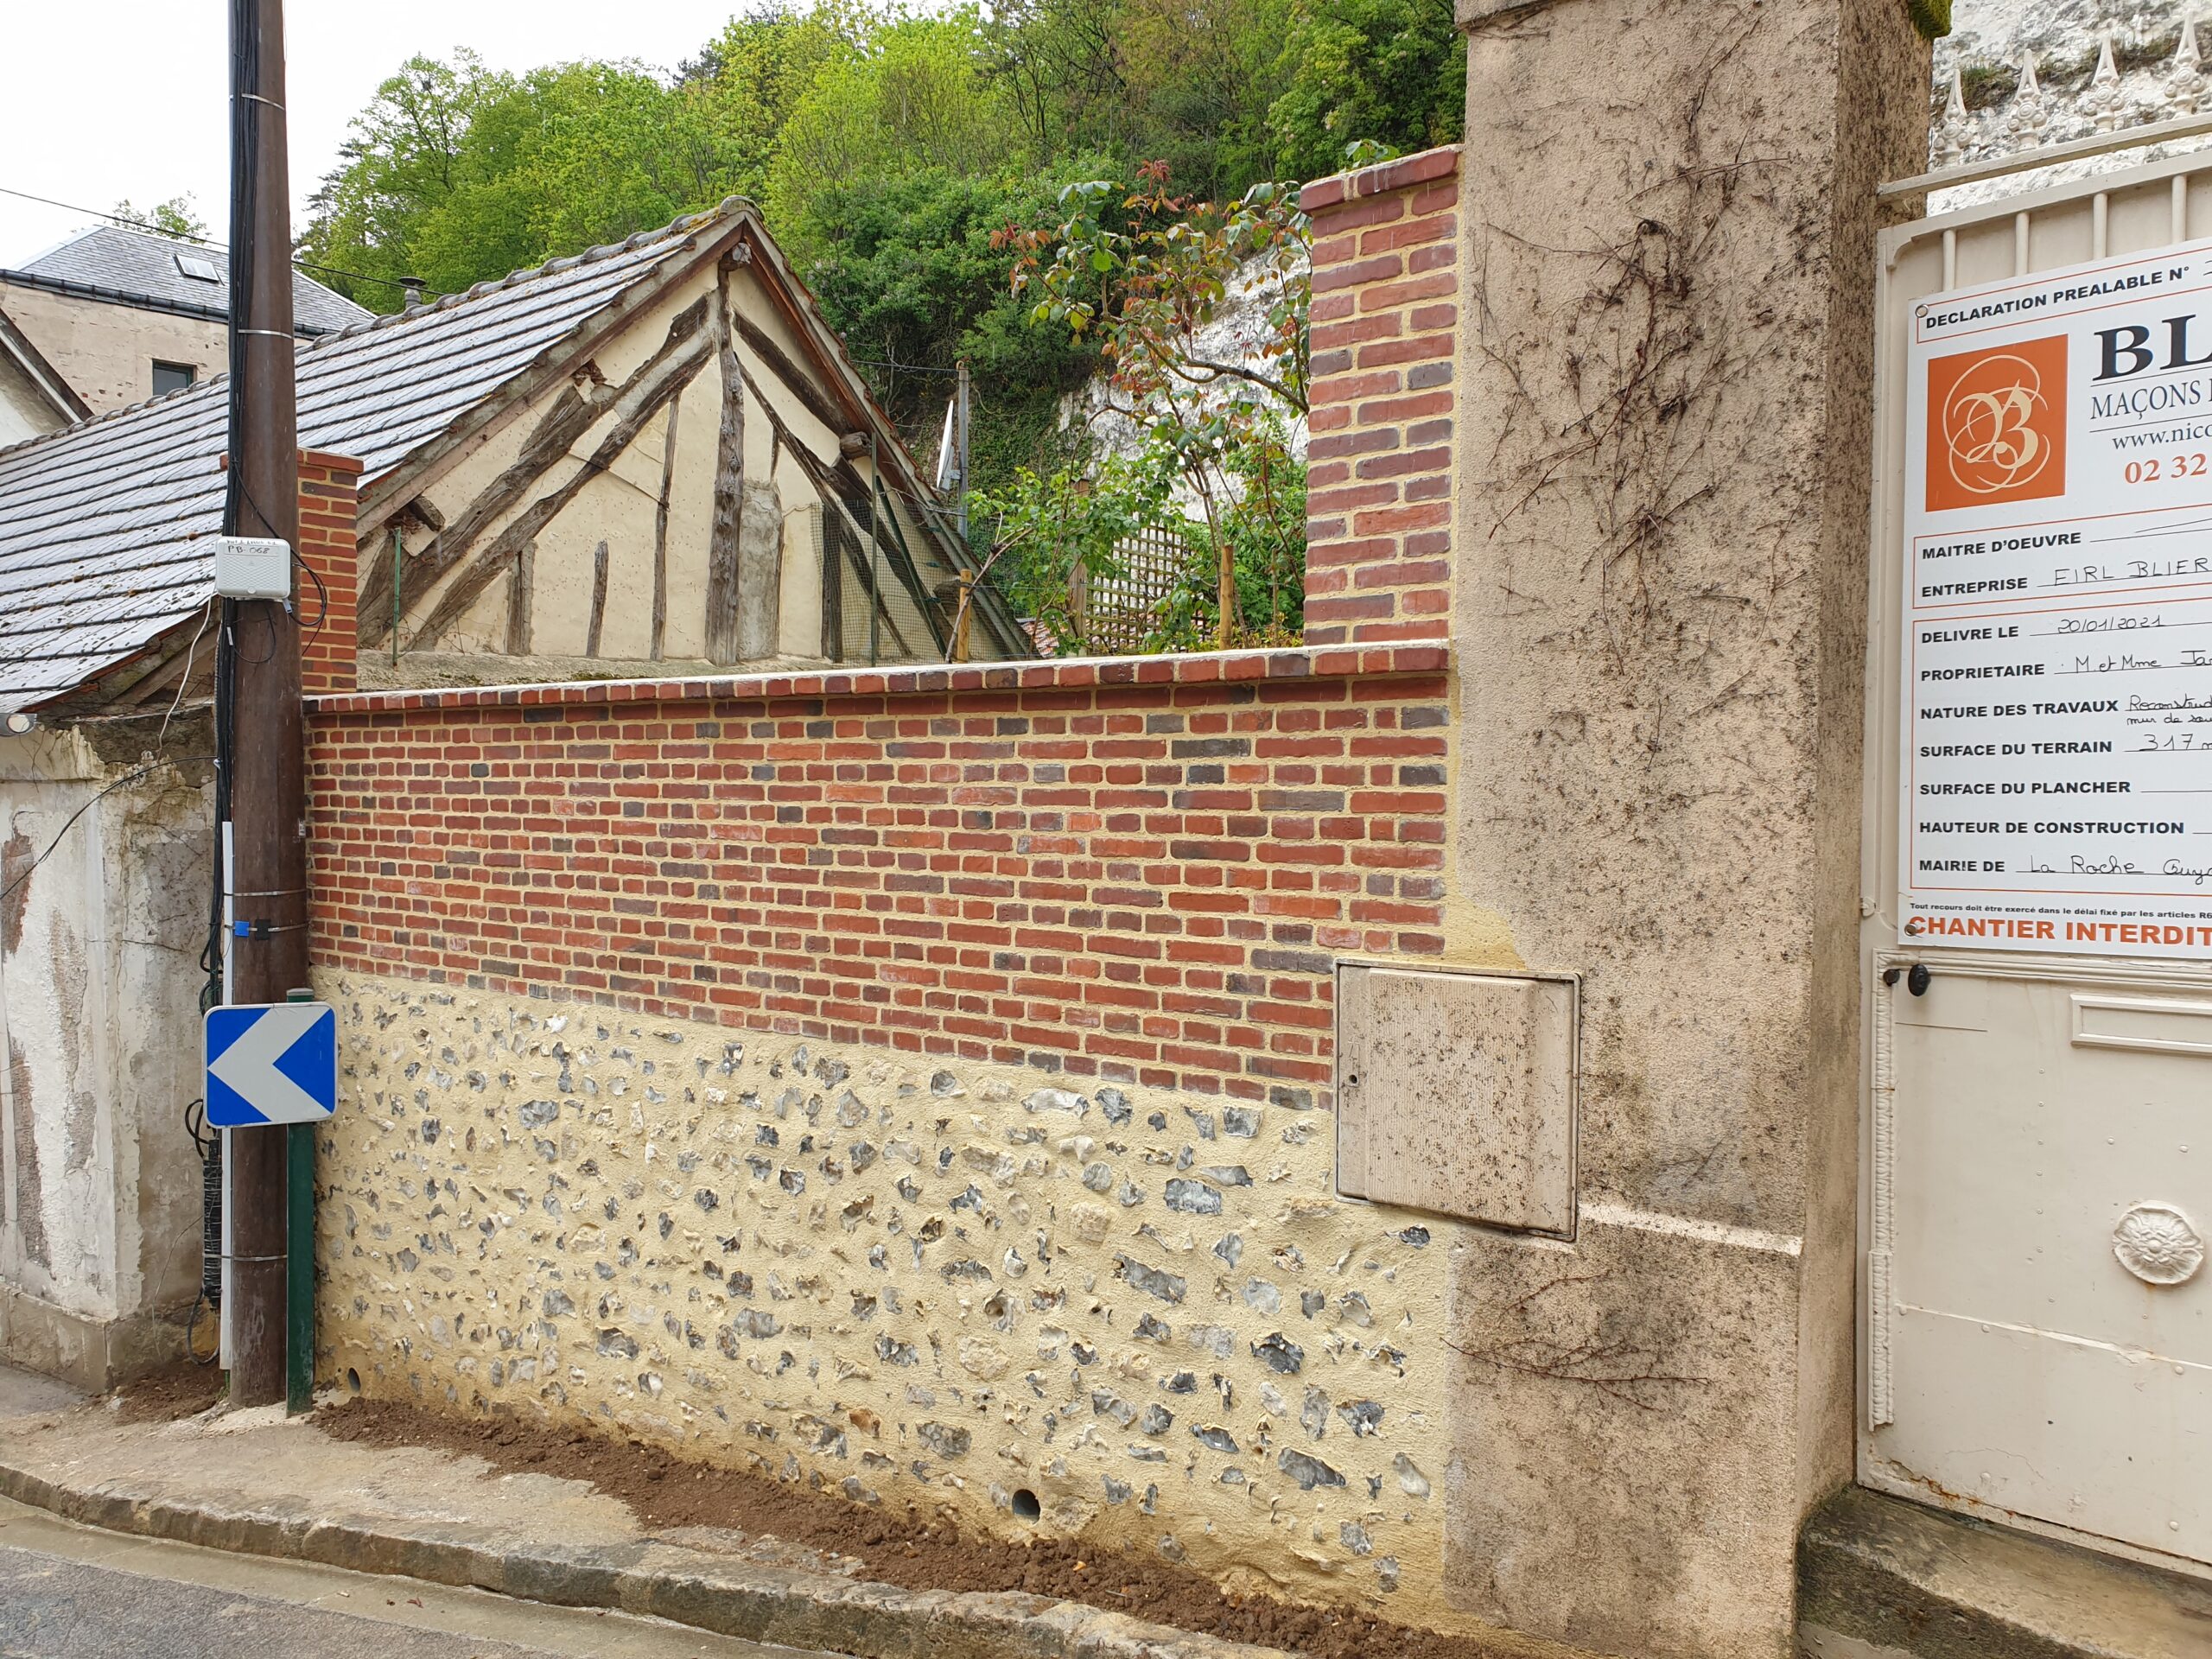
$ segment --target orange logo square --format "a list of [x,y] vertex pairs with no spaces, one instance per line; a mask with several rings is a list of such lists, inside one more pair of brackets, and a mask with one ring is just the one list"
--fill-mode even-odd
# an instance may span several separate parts
[[2068,340],[2060,335],[1937,359],[1929,362],[1927,409],[1926,508],[1942,511],[2061,495],[2065,490],[2065,436]]

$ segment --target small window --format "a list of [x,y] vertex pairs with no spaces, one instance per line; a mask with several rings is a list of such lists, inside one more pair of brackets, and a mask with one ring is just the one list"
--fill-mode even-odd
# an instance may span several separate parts
[[188,253],[177,253],[173,257],[179,273],[188,278],[210,283],[219,283],[220,277],[214,264],[206,257]]
[[156,397],[191,387],[196,382],[197,368],[193,365],[155,360],[152,365],[152,390]]

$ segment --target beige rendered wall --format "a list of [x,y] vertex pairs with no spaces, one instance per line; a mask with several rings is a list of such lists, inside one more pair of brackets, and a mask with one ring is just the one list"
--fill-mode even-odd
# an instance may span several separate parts
[[1794,1540],[1802,1512],[1852,1471],[1855,931],[1876,182],[1913,171],[1924,145],[1928,54],[1898,0],[1572,0],[1516,6],[1460,0],[1471,47],[1463,206],[1472,295],[1462,363],[1456,658],[1468,675],[1459,705],[1454,947],[1468,959],[1584,975],[1580,1235],[1567,1244],[1475,1231],[1455,1256],[1451,1322],[1465,1355],[1449,1418],[1458,1471],[1446,1572],[1459,1605],[1502,1624],[1614,1654],[1782,1657],[1793,1651]]
[[[596,547],[607,543],[609,574],[601,655],[644,659],[650,647],[654,528],[670,413],[653,416],[606,473],[588,480],[535,537],[531,637],[533,655],[583,655],[588,628]],[[667,540],[667,656],[696,658],[703,650],[705,567],[719,414],[711,360],[676,399],[677,440]],[[423,496],[450,525],[520,457],[530,435],[569,383],[552,383],[436,478]],[[704,271],[672,290],[594,352],[591,362],[607,384],[620,386],[664,343],[672,321],[711,291],[712,273]],[[434,649],[497,653],[507,651],[511,575],[492,582]],[[578,472],[617,420],[610,408],[502,513],[485,524],[474,546],[488,547],[508,524]],[[410,630],[429,615],[443,590],[410,564],[404,596]],[[390,563],[389,530],[378,532],[359,550],[362,562]],[[410,523],[405,543],[412,555],[432,545],[431,532]]]
[[96,415],[152,397],[153,360],[193,364],[201,379],[224,371],[228,359],[225,323],[53,293],[46,289],[0,282],[0,306]]
[[68,422],[46,399],[36,385],[13,359],[0,356],[0,446],[9,445],[54,429]]

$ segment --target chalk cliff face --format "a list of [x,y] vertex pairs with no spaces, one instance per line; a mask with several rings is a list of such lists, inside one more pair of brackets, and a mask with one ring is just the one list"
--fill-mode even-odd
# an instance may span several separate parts
[[[2191,115],[2212,106],[2192,7],[2186,0],[1962,0],[1954,11],[1955,33],[1936,45],[1929,164],[1934,168],[1981,161],[2113,130]],[[1930,210],[1942,211],[2039,186],[2123,168],[2207,143],[2197,137],[1940,193]]]
[[[1269,334],[1268,312],[1281,296],[1282,276],[1265,257],[1255,257],[1240,266],[1211,320],[1195,333],[1192,356],[1269,373],[1273,372],[1263,347]],[[1101,374],[1061,400],[1061,427],[1082,426],[1103,453],[1132,456],[1144,447],[1151,429],[1122,411],[1127,401],[1115,390],[1109,376]],[[1210,411],[1224,406],[1233,398],[1249,397],[1253,391],[1245,382],[1224,380],[1201,401]],[[1307,435],[1305,419],[1280,404],[1288,426],[1288,450],[1300,460],[1305,457]],[[1195,516],[1203,511],[1196,492],[1185,484],[1175,490],[1176,505]],[[1306,272],[1302,260],[1294,273],[1302,279]]]

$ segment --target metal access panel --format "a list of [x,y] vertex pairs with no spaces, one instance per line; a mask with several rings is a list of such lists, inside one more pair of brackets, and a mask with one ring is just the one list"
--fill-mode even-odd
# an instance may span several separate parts
[[1337,976],[1338,1185],[1344,1195],[1424,1210],[1497,1226],[1571,1237],[1574,1231],[1579,993],[1573,978],[1459,973],[1344,963]]
[[[1870,575],[1861,969],[1866,1051],[1861,1144],[1861,1481],[1885,1491],[2172,1567],[2212,1566],[2212,1273],[2202,1263],[2212,1215],[2212,952],[2199,936],[2197,868],[2212,872],[2212,750],[2178,741],[2138,760],[2133,734],[2197,724],[2192,664],[2212,636],[2212,590],[2196,579],[2212,534],[2185,525],[2152,558],[2071,505],[2127,410],[2075,419],[2066,458],[1972,523],[2004,521],[1998,531],[1915,539],[1943,504],[1911,484],[1961,455],[1940,414],[1959,401],[1943,374],[2022,335],[2081,334],[2064,314],[2120,282],[2098,270],[2212,236],[2212,156],[2201,152],[1917,220],[1883,234],[1878,251],[1875,490]],[[2178,274],[2202,247],[2158,261],[2160,308],[2211,325],[2202,283]],[[1962,340],[1944,359],[1913,333],[2001,302],[1993,349]],[[2195,459],[2142,474],[2144,522],[2164,530],[2169,475],[2195,488]],[[2063,509],[2084,528],[2044,566],[2022,553]],[[2015,678],[1948,679],[1923,697],[1929,663],[1991,664]],[[2152,858],[2119,840],[2136,819],[2171,840]],[[2045,802],[2041,797],[2102,779],[2129,780],[2126,791]],[[1929,777],[1969,780],[1920,810]],[[2075,357],[2075,410],[2100,365]],[[1961,828],[2021,843],[1948,844]],[[2080,634],[2079,660],[2043,658]]]

